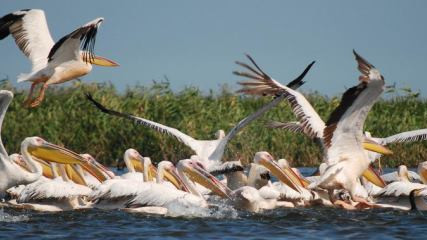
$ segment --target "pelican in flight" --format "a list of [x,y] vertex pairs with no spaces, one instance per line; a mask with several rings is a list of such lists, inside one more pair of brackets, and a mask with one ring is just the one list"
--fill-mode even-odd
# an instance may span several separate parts
[[[323,135],[324,145],[326,147],[328,167],[318,182],[310,184],[309,188],[314,188],[318,187],[332,191],[336,189],[344,189],[350,192],[351,199],[355,202],[362,202],[367,203],[367,201],[355,195],[358,184],[358,180],[370,165],[370,161],[362,146],[364,138],[363,131],[364,122],[370,109],[382,93],[384,89],[384,78],[375,67],[353,51],[361,74],[359,78],[360,84],[349,89],[344,93],[340,104],[331,114],[326,124]],[[388,152],[390,151],[382,147],[377,151]]]
[[[32,71],[27,74],[21,74],[18,78],[17,82],[31,81],[32,83],[29,95],[24,104],[31,107],[37,107],[44,99],[45,92],[49,85],[62,83],[88,74],[92,69],[92,64],[103,66],[119,66],[114,61],[94,55],[94,48],[96,36],[99,26],[103,22],[103,18],[97,18],[83,25],[54,43],[48,28],[45,15],[43,10],[35,9],[25,9],[5,15],[0,20],[0,40],[5,38],[10,34],[13,36],[17,45],[24,54],[29,58],[32,63]],[[38,84],[42,84],[38,97],[32,100],[32,95],[35,88]]]
[[[245,77],[251,79],[248,81],[239,82],[239,84],[243,86],[238,92],[248,94],[265,96],[263,95],[283,96],[286,98],[290,105],[293,112],[299,121],[297,122],[284,123],[276,122],[269,123],[270,127],[277,128],[282,128],[290,130],[294,132],[302,132],[320,144],[324,153],[324,158],[326,158],[326,151],[324,144],[323,134],[326,124],[305,97],[298,91],[282,84],[265,73],[249,55],[249,59],[255,67],[257,71],[252,67],[244,63],[238,62],[236,63],[250,71],[248,72],[233,71],[234,75]],[[385,184],[373,168],[369,168],[364,174],[366,178],[377,186],[384,187]],[[364,139],[363,146],[367,150],[373,151],[377,150],[377,143],[369,139]]]
[[[229,131],[227,135],[225,135],[223,130],[219,130],[217,134],[218,139],[212,140],[197,140],[190,136],[174,128],[163,125],[137,116],[108,109],[98,102],[94,100],[90,94],[87,94],[87,98],[99,109],[103,112],[112,115],[128,119],[144,126],[149,127],[155,130],[172,136],[192,149],[206,167],[208,171],[217,171],[221,166],[221,160],[228,142],[242,129],[251,122],[259,117],[264,113],[278,104],[283,98],[283,96],[279,96],[250,115],[242,120]],[[288,84],[289,88],[297,88],[303,84],[303,79],[314,63],[313,61],[312,63],[308,65],[302,74]]]

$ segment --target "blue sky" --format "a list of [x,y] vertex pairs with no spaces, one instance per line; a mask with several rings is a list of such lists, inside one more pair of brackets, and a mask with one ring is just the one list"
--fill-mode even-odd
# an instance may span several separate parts
[[[97,36],[95,52],[99,55],[114,59],[122,65],[118,68],[95,68],[91,74],[82,79],[88,82],[111,82],[120,90],[139,84],[150,85],[153,79],[161,80],[165,74],[169,79],[174,90],[179,90],[187,86],[196,86],[203,90],[218,90],[223,83],[238,89],[236,83],[240,78],[232,74],[232,70],[240,69],[234,64],[234,60],[245,60],[243,53],[250,53],[265,71],[281,82],[287,82],[300,73],[306,65],[313,60],[318,61],[307,77],[307,84],[302,88],[306,91],[317,91],[323,94],[334,95],[339,94],[357,82],[356,64],[351,51],[355,49],[382,72],[388,84],[396,83],[398,87],[410,87],[426,96],[427,90],[427,78],[424,72],[427,66],[427,1],[399,1],[393,0],[371,1],[367,0],[349,1],[305,1],[285,1],[225,0],[209,1],[185,0],[127,1],[75,0],[71,1],[35,0],[20,1],[4,1],[0,10],[0,16],[23,8],[39,8],[45,11],[52,37],[56,40],[83,24],[97,17],[106,18]],[[0,78],[7,74],[13,81],[20,72],[29,72],[31,65],[15,45],[11,37],[0,42]],[[29,83],[21,83],[20,87],[29,87]]]

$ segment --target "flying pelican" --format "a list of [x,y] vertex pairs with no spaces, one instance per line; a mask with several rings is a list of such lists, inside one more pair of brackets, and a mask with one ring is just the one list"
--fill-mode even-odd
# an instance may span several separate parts
[[[364,122],[370,109],[380,96],[384,89],[384,78],[376,68],[360,56],[353,50],[358,65],[358,69],[362,74],[359,78],[360,83],[356,86],[349,89],[344,93],[340,105],[332,112],[324,130],[323,138],[327,153],[327,161],[328,167],[318,182],[310,184],[311,189],[318,187],[325,189],[331,192],[336,189],[345,189],[349,191],[352,200],[355,202],[369,203],[364,199],[356,196],[356,188],[358,184],[358,179],[369,167],[370,161],[362,146],[362,141],[364,140],[363,129]],[[383,146],[379,151],[388,152]]]
[[[238,64],[251,72],[244,72],[234,71],[234,74],[251,79],[248,81],[240,82],[238,83],[244,87],[237,92],[254,95],[263,95],[284,96],[290,104],[292,110],[299,122],[284,123],[276,122],[269,123],[269,125],[275,128],[283,128],[297,132],[302,132],[319,143],[324,153],[324,158],[326,158],[326,150],[323,144],[323,134],[326,124],[304,96],[304,95],[294,89],[288,87],[283,85],[271,77],[261,69],[253,59],[248,56],[249,59],[258,71],[255,71],[254,68],[246,64],[238,62]],[[375,171],[371,167],[363,174],[368,180],[381,187],[384,187],[384,183]],[[364,148],[368,150],[377,150],[376,143],[366,138],[363,143]],[[305,179],[299,179],[303,181]]]
[[[174,128],[163,125],[137,116],[108,109],[98,102],[94,100],[90,94],[87,94],[87,98],[99,109],[103,112],[112,115],[132,120],[137,123],[163,133],[174,136],[176,139],[185,144],[193,150],[209,171],[215,171],[221,164],[221,160],[227,143],[244,127],[270,109],[275,106],[281,101],[283,97],[278,97],[262,107],[247,117],[243,119],[229,131],[229,132],[226,136],[222,130],[218,130],[218,138],[214,140],[197,140],[190,136],[189,136]],[[314,62],[307,66],[303,73],[294,80],[288,84],[290,88],[296,88],[302,85],[304,77],[314,63]]]
[[[27,99],[24,104],[31,107],[37,107],[44,99],[45,92],[49,85],[62,83],[88,74],[92,69],[92,64],[103,66],[118,66],[118,64],[108,59],[97,56],[93,53],[97,31],[104,18],[98,18],[93,20],[78,28],[55,43],[53,41],[48,28],[45,15],[43,10],[35,9],[25,9],[5,15],[0,20],[0,40],[11,34],[14,38],[17,45],[20,49],[32,62],[32,69],[31,73],[18,75],[18,82],[29,81],[33,82]],[[38,98],[32,99],[32,95],[36,85],[42,84]]]

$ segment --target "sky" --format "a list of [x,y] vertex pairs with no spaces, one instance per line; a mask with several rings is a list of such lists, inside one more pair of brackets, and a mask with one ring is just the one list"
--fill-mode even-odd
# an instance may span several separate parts
[[[398,87],[409,87],[427,97],[427,77],[424,71],[427,66],[427,1],[418,0],[408,1],[385,0],[331,1],[300,0],[296,1],[224,0],[209,1],[189,0],[124,1],[84,0],[63,1],[43,0],[21,0],[17,1],[3,1],[0,11],[1,16],[20,9],[33,8],[44,9],[51,34],[55,41],[87,22],[102,16],[105,20],[98,32],[95,53],[117,61],[121,66],[117,68],[95,67],[90,74],[82,78],[84,82],[111,82],[121,91],[138,84],[150,87],[153,80],[161,81],[166,75],[173,89],[178,91],[188,86],[198,87],[204,91],[212,90],[217,91],[224,83],[234,90],[238,89],[236,82],[242,79],[232,74],[233,70],[242,70],[233,62],[237,60],[246,61],[244,53],[249,53],[268,74],[280,82],[286,83],[294,78],[312,61],[316,63],[306,78],[307,82],[302,91],[315,91],[327,95],[337,95],[356,84],[358,75],[352,51],[354,49],[379,69],[386,79],[386,84],[394,84]],[[7,75],[14,83],[18,73],[28,73],[31,68],[30,63],[18,49],[12,38],[8,37],[0,42],[0,79]],[[14,84],[20,87],[29,88],[29,83]]]

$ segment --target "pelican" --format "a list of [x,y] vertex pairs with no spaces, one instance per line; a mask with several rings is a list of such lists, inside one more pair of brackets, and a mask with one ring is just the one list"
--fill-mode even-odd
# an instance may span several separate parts
[[77,184],[71,181],[67,173],[65,165],[61,164],[58,167],[61,173],[61,177],[57,174],[57,168],[55,163],[50,163],[54,177],[53,179],[42,177],[37,181],[27,185],[21,190],[16,199],[16,205],[13,200],[9,202],[16,207],[18,206],[39,211],[60,211],[71,210],[81,208],[87,208],[83,201],[83,198],[88,196],[92,190],[86,186]]
[[[356,202],[369,203],[364,199],[356,196],[356,189],[358,185],[358,179],[369,167],[370,161],[362,146],[362,142],[364,138],[363,131],[363,125],[369,111],[384,90],[384,78],[376,68],[360,56],[353,50],[358,65],[358,69],[362,74],[359,78],[360,83],[356,86],[349,89],[344,93],[340,105],[332,112],[324,130],[323,138],[327,153],[327,161],[328,167],[318,182],[310,184],[311,189],[318,187],[325,189],[331,192],[336,189],[344,189],[348,191],[353,201]],[[390,152],[383,147],[378,151]]]
[[116,178],[131,179],[139,181],[153,181],[156,174],[156,169],[151,162],[151,159],[147,157],[143,157],[138,151],[132,148],[130,148],[125,151],[123,159],[127,169],[128,169],[128,172],[123,174],[120,176],[111,176],[114,174],[108,171],[105,167],[95,161],[94,164],[98,166],[98,168],[102,169],[110,178]]
[[[77,156],[73,153],[66,149],[48,142],[40,137],[27,137],[21,144],[21,153],[26,166],[27,166],[30,171],[24,169],[11,161],[1,140],[0,143],[0,198],[4,197],[7,189],[23,184],[28,184],[34,182],[39,179],[42,174],[42,167],[32,159],[32,154],[39,154],[49,159],[54,162],[65,163],[81,163],[82,159]],[[0,90],[0,131],[8,107],[13,97],[12,91]]]
[[[227,136],[222,129],[217,132],[217,139],[213,140],[197,140],[190,136],[185,134],[178,130],[140,117],[108,109],[98,102],[94,100],[90,94],[87,94],[87,98],[99,109],[103,112],[112,115],[132,120],[139,124],[153,129],[162,133],[167,134],[172,136],[192,149],[200,159],[209,171],[215,171],[221,164],[221,160],[227,143],[244,127],[270,109],[278,104],[283,98],[282,96],[276,98],[247,117],[243,119],[228,132]],[[302,85],[304,77],[314,63],[314,62],[307,66],[303,73],[294,80],[288,84],[290,88],[296,88]]]
[[[238,62],[236,63],[250,71],[251,72],[244,72],[234,71],[234,75],[245,77],[251,79],[248,81],[240,82],[238,83],[244,87],[237,92],[254,95],[263,95],[284,96],[289,102],[293,112],[299,121],[297,122],[286,123],[274,122],[270,123],[269,126],[275,128],[284,128],[296,132],[302,132],[319,143],[324,153],[324,158],[326,158],[326,150],[324,146],[323,132],[326,126],[325,122],[321,118],[304,96],[300,92],[283,85],[264,72],[250,56],[247,57],[250,60],[257,70],[245,63]],[[385,186],[384,182],[372,168],[370,168],[363,174],[368,180],[381,187]],[[373,151],[377,150],[377,144],[369,139],[364,139],[363,146],[365,149]]]
[[170,186],[163,184],[161,180],[164,171],[169,171],[174,175],[175,168],[165,166],[160,168],[157,174],[157,182],[146,182],[134,181],[134,184],[128,185],[131,180],[121,181],[115,181],[110,187],[109,191],[97,200],[102,200],[120,198],[126,197],[127,201],[122,201],[121,206],[115,206],[121,208],[126,207],[125,211],[134,212],[152,213],[165,215],[166,213],[174,215],[173,210],[179,210],[179,206],[189,208],[193,207],[198,208],[206,208],[208,205],[202,194],[197,189],[191,180],[192,180],[210,189],[214,192],[224,197],[228,196],[223,187],[218,180],[207,172],[198,164],[193,159],[180,160],[176,168],[177,172],[177,177],[189,192],[179,190]]
[[[14,37],[16,44],[32,63],[32,71],[27,74],[22,74],[18,76],[18,82],[28,81],[32,82],[31,89],[25,104],[30,107],[36,107],[42,102],[45,92],[49,85],[54,84],[58,84],[78,78],[87,74],[92,70],[92,64],[103,66],[118,66],[118,64],[108,59],[93,55],[96,35],[103,18],[97,18],[83,25],[54,43],[48,28],[45,15],[43,10],[35,9],[25,9],[8,14],[0,18],[0,40],[5,38],[10,34]],[[32,95],[35,88],[38,84],[42,84],[38,97],[32,100]]]
[[426,199],[427,195],[427,188],[422,188],[424,189],[418,189],[412,190],[409,196],[409,200],[411,205],[411,210],[427,211],[427,203],[425,199]]
[[414,207],[412,206],[416,196],[421,196],[420,194],[414,195],[415,194],[414,190],[424,189],[427,188],[427,185],[418,183],[414,183],[410,182],[409,177],[408,168],[404,165],[398,166],[398,176],[397,181],[393,182],[389,184],[376,194],[376,204],[381,207],[398,209],[405,210],[409,210]]
[[[407,171],[408,173],[408,178],[410,182],[418,183],[422,183],[426,184],[427,182],[425,181],[424,180],[422,176],[423,172],[423,168],[420,168],[421,164],[420,162],[418,170],[418,174],[415,172],[411,171]],[[400,181],[401,179],[399,176],[399,167],[396,171],[381,175],[381,178],[388,184],[396,181]]]

